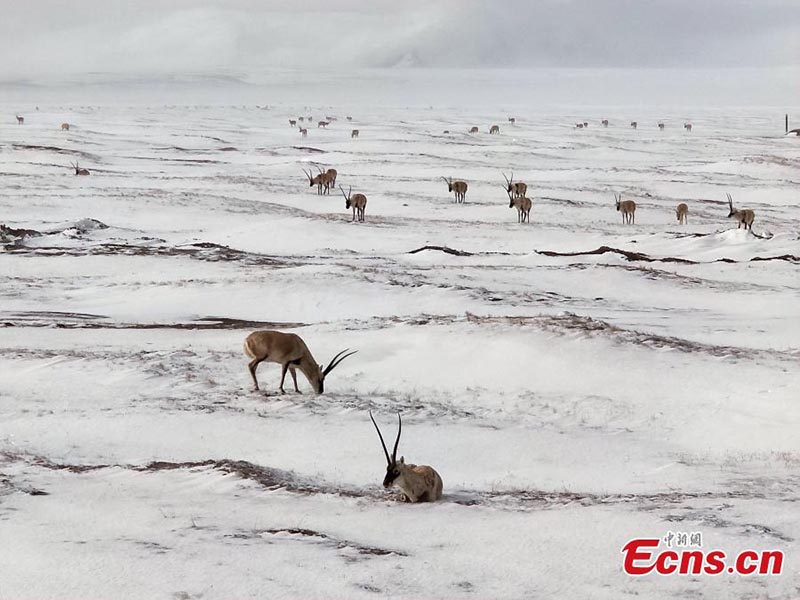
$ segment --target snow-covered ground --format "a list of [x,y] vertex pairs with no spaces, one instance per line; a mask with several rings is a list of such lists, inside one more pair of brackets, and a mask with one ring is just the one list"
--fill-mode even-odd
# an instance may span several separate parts
[[[609,598],[796,598],[800,592],[800,301],[800,142],[782,135],[782,115],[774,110],[535,109],[276,105],[268,106],[125,105],[5,105],[0,126],[0,223],[41,233],[21,238],[6,233],[0,264],[0,598]],[[669,531],[701,531],[706,549],[782,549],[787,557],[781,577],[627,577],[619,550],[632,537],[661,537]],[[252,391],[241,342],[257,328],[280,328],[301,334],[320,363],[346,347],[359,350],[330,375],[324,395],[315,396],[301,377],[302,394],[277,395],[280,367],[265,363],[258,370],[264,393]],[[367,411],[371,410],[393,441],[398,410],[405,420],[399,454],[440,471],[446,488],[442,502],[402,505],[380,486],[386,465]],[[368,195],[365,224],[353,223],[339,191],[318,197],[300,170],[337,167],[341,184]],[[528,183],[533,205],[530,224],[520,224],[504,193],[502,171]],[[757,214],[752,235],[727,219],[726,193]],[[612,201],[614,191],[637,201],[636,225],[624,227]],[[441,176],[468,180],[466,204],[455,204]],[[306,139],[287,123],[301,114],[315,117]],[[689,225],[678,225],[673,209],[683,200],[690,206]],[[92,175],[76,178],[68,165],[77,159]],[[325,130],[315,126],[326,115],[339,117]]]

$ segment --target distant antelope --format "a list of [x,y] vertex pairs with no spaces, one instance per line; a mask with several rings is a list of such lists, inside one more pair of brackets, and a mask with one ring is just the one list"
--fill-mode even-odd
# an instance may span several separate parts
[[509,208],[516,208],[518,212],[518,223],[522,223],[529,222],[529,218],[532,205],[532,201],[525,196],[515,197],[510,193],[508,194],[510,202],[509,204]]
[[602,126],[607,127],[608,127],[609,123],[608,119],[605,119],[601,121]]
[[360,133],[358,129],[353,129],[351,132],[351,139],[359,137],[359,133]]
[[492,125],[489,130],[489,133],[492,134],[498,134],[500,133],[500,129],[498,125]]
[[348,115],[346,118],[347,121],[352,121],[353,119],[353,117]]
[[337,121],[337,118],[332,116],[327,116],[327,114],[325,118],[327,122],[333,122]]
[[300,392],[297,386],[296,369],[300,370],[305,376],[316,394],[324,393],[324,382],[326,377],[341,361],[357,352],[344,350],[336,355],[330,362],[326,368],[316,362],[306,344],[298,335],[276,331],[265,330],[251,333],[244,342],[244,350],[246,355],[252,359],[248,366],[256,390],[260,390],[256,376],[257,366],[264,361],[281,364],[282,368],[280,392],[285,393],[283,386],[287,370],[290,372],[296,392]]
[[443,130],[443,134],[448,134],[451,132],[448,130]]
[[304,174],[305,174],[309,181],[309,187],[317,186],[317,194],[322,196],[323,192],[323,187],[324,187],[326,178],[324,173],[320,171],[318,175],[314,176],[310,170],[307,172],[303,169]]
[[370,411],[370,417],[378,433],[387,462],[387,468],[383,483],[384,488],[388,489],[396,485],[402,492],[401,499],[406,502],[414,503],[421,502],[431,502],[439,500],[442,496],[443,484],[441,477],[431,466],[422,465],[406,464],[402,455],[398,462],[396,456],[401,433],[402,424],[400,415],[398,412],[398,432],[392,455],[390,456],[379,428]]
[[659,122],[658,124],[658,128],[661,130],[664,130],[665,128],[665,124],[663,122]]
[[622,213],[623,224],[633,224],[635,215],[636,205],[634,201],[630,200],[623,201],[621,193],[618,196],[615,192],[616,210]]
[[22,116],[16,115],[16,120],[17,118],[18,125],[20,125],[24,124],[24,117]]
[[289,119],[289,122],[291,127],[295,127],[297,125],[297,121],[292,119]]
[[727,194],[730,210],[728,218],[733,218],[738,221],[737,229],[741,228],[742,224],[744,224],[745,228],[752,230],[752,226],[755,216],[754,211],[749,209],[739,210],[735,209],[733,203],[731,195]]
[[307,116],[306,119],[309,123],[312,123],[313,121],[313,117],[311,116]]
[[457,203],[463,203],[465,200],[465,196],[468,189],[468,186],[466,182],[458,180],[454,182],[451,177],[449,179],[442,177],[448,185],[448,191],[455,193],[455,199]]
[[67,124],[66,122],[61,124],[61,130],[69,131],[70,130],[70,126],[68,122]]
[[470,128],[469,133],[474,134],[479,133],[479,128],[476,126],[474,126]]
[[308,133],[308,130],[305,128],[300,128],[299,131],[302,137],[307,137]]
[[587,121],[584,121],[583,124],[584,128],[588,128],[589,124]]
[[360,193],[351,196],[352,188],[351,186],[347,194],[346,194],[341,186],[339,186],[346,201],[346,209],[350,209],[352,206],[353,214],[353,218],[351,222],[355,221],[357,217],[359,222],[363,222],[364,220],[365,208],[367,203],[367,199],[365,195]]
[[680,203],[677,207],[676,212],[676,216],[679,224],[688,224],[688,213],[689,211],[687,203]]
[[506,189],[507,193],[515,197],[521,197],[526,195],[527,191],[527,184],[523,182],[513,182],[513,173],[512,171],[510,180],[503,174],[507,184]]
[[631,128],[636,129],[637,129],[638,125],[639,124],[635,121],[632,121],[630,124]]
[[329,123],[326,121],[319,121],[318,124],[318,128],[323,127],[321,128],[325,128],[327,127]]
[[75,170],[75,175],[85,176],[90,175],[90,173],[88,169],[79,167],[78,163],[77,162],[75,163],[70,163],[73,167]]
[[303,116],[299,116],[301,117],[298,117],[298,121],[300,122],[304,122],[305,118]]
[[580,128],[580,129],[584,128],[584,124],[582,123],[577,123],[576,126],[576,128]]
[[690,133],[692,130],[692,124],[690,123],[685,123],[684,126],[685,130],[689,131]]
[[508,117],[508,122],[512,124],[512,125],[516,123],[516,118],[514,117]]

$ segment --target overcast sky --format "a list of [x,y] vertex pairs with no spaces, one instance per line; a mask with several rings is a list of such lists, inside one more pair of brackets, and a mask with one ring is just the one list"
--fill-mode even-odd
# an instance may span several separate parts
[[244,75],[278,67],[307,70],[402,66],[471,68],[578,67],[685,67],[783,66],[800,63],[800,0],[280,0],[0,0],[0,81],[49,78],[99,72],[123,75],[154,76],[169,74],[231,72]]

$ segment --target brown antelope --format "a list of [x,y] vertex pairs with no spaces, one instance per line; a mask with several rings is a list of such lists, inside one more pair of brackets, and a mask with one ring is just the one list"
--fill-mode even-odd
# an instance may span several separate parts
[[365,208],[367,203],[367,199],[365,195],[360,193],[351,196],[352,189],[351,185],[348,192],[346,195],[341,185],[339,187],[346,201],[345,207],[349,210],[352,206],[353,214],[353,218],[350,222],[354,222],[358,218],[359,223],[364,221]]
[[636,129],[637,129],[638,125],[639,124],[635,121],[632,121],[630,124],[631,128]]
[[353,129],[351,132],[351,139],[359,137],[359,133],[360,133],[358,129]]
[[329,123],[326,121],[319,121],[318,124],[318,128],[323,127],[321,128],[325,128],[327,127]]
[[588,128],[589,124],[587,121],[584,121],[583,124],[584,128]]
[[733,203],[731,195],[727,193],[730,211],[728,217],[738,221],[737,229],[741,228],[743,223],[747,231],[748,227],[752,232],[752,226],[755,216],[754,211],[749,209],[739,210],[735,209]]
[[689,211],[687,203],[680,203],[677,207],[676,212],[676,216],[679,224],[688,224],[688,213]]
[[318,175],[314,176],[310,170],[307,172],[303,169],[304,174],[305,174],[309,181],[309,187],[317,186],[317,194],[322,196],[326,180],[325,174],[320,170]]
[[308,133],[308,130],[305,128],[300,128],[299,131],[302,137],[307,137]]
[[313,116],[307,116],[306,118],[309,123],[312,123],[313,121]]
[[521,197],[526,195],[527,191],[527,184],[523,182],[513,182],[513,173],[512,171],[510,180],[503,174],[507,184],[506,189],[507,193],[515,197]]
[[693,131],[692,130],[692,124],[690,123],[685,123],[684,126],[685,130],[689,132]]
[[432,467],[425,465],[406,464],[402,455],[398,462],[396,455],[400,438],[402,425],[400,414],[398,412],[398,432],[391,458],[380,431],[370,411],[370,417],[378,433],[387,462],[387,468],[383,483],[384,488],[388,489],[396,485],[402,492],[400,499],[405,502],[415,503],[420,502],[433,502],[438,500],[442,497],[443,483],[441,477]]
[[353,119],[353,117],[348,115],[346,118],[347,121],[352,121]]
[[602,126],[607,127],[608,127],[609,123],[608,119],[605,119],[601,121]]
[[442,177],[448,185],[448,191],[455,193],[455,199],[457,203],[463,203],[465,200],[465,196],[468,189],[468,186],[466,182],[458,180],[454,181],[450,177],[449,179]]
[[66,122],[61,124],[61,130],[69,131],[70,130],[70,126],[68,122],[67,124]]
[[285,393],[283,386],[287,370],[290,372],[296,392],[301,393],[297,386],[296,369],[301,371],[311,385],[315,393],[320,394],[324,392],[324,382],[326,377],[341,361],[357,352],[346,349],[336,355],[324,370],[322,365],[317,363],[303,340],[296,334],[265,330],[252,332],[244,341],[244,350],[246,355],[252,359],[247,366],[249,370],[256,390],[260,390],[256,376],[256,369],[261,362],[265,361],[280,364],[282,369],[280,392]]
[[336,187],[336,180],[338,176],[338,171],[333,168],[329,168],[325,173],[325,177],[327,181],[328,190],[333,187]]
[[450,132],[450,130],[443,130],[443,134],[449,134]]
[[474,134],[479,133],[479,128],[476,126],[474,126],[470,128],[469,132],[470,134]]
[[665,124],[663,122],[659,122],[658,124],[658,128],[661,130],[664,130],[665,128]]
[[584,128],[584,124],[582,123],[577,123],[576,125],[576,129],[577,128],[581,129]]
[[303,116],[299,116],[301,117],[298,117],[298,121],[300,122],[304,122],[305,118]]
[[289,122],[291,127],[295,127],[297,125],[297,121],[292,119],[289,119]]
[[514,117],[508,117],[508,122],[512,124],[512,125],[516,123],[516,118]]
[[337,117],[331,116],[327,116],[326,114],[325,120],[330,123],[330,122],[334,122],[338,120]]
[[489,133],[492,134],[498,134],[500,133],[500,129],[498,125],[492,125],[489,130]]
[[532,206],[532,201],[528,198],[524,196],[514,197],[509,191],[508,195],[510,201],[509,208],[516,208],[518,212],[518,223],[530,222],[529,217]]
[[24,124],[24,117],[22,116],[16,115],[16,120],[17,118],[18,125],[20,125]]
[[75,170],[75,175],[85,176],[90,175],[90,173],[88,169],[79,167],[78,163],[73,163],[75,164],[70,163],[73,167]]
[[618,196],[615,192],[616,210],[622,213],[623,224],[633,224],[636,207],[635,201],[627,200],[623,201],[621,192]]

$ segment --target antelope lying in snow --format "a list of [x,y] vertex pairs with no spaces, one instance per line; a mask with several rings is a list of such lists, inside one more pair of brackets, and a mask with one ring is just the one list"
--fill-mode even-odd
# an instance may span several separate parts
[[635,121],[632,121],[630,124],[630,125],[633,129],[637,129],[638,125],[639,124]]
[[498,134],[500,133],[500,129],[498,125],[492,125],[489,130],[489,133],[492,134]]
[[359,133],[360,133],[358,129],[353,129],[351,132],[351,139],[359,137]]
[[621,193],[618,195],[615,193],[616,210],[622,213],[623,224],[633,224],[636,207],[635,201],[627,200],[623,201]]
[[507,184],[506,189],[507,193],[515,197],[521,197],[526,195],[527,191],[527,184],[523,182],[513,182],[513,173],[512,171],[510,180],[503,174]]
[[396,456],[401,433],[402,424],[400,415],[398,412],[398,431],[392,455],[390,456],[379,428],[370,411],[370,417],[378,433],[387,462],[387,469],[383,484],[384,488],[390,488],[395,485],[402,490],[401,500],[412,503],[423,502],[431,502],[439,500],[442,496],[443,484],[441,477],[431,466],[423,465],[405,464],[403,455],[398,462]]
[[363,222],[364,218],[365,208],[367,203],[367,199],[365,195],[360,193],[351,196],[352,188],[351,186],[347,194],[346,194],[341,186],[339,186],[346,201],[345,207],[349,210],[352,206],[353,214],[353,218],[351,222],[355,221],[357,216],[359,222]]
[[680,203],[676,209],[676,216],[679,224],[688,224],[688,213],[689,211],[687,203]]
[[754,211],[749,209],[739,210],[735,209],[733,203],[731,195],[727,193],[730,211],[728,217],[738,221],[737,229],[741,228],[742,224],[744,224],[745,228],[752,230],[752,226],[755,216]]
[[68,122],[67,124],[66,122],[61,124],[61,130],[69,131],[70,130],[70,126]]
[[292,119],[289,119],[289,122],[291,127],[295,127],[297,125],[297,121]]
[[17,118],[18,125],[24,124],[24,117],[17,115],[16,116],[16,120]]
[[529,217],[532,206],[532,201],[525,196],[515,197],[510,193],[508,194],[510,202],[508,208],[516,208],[518,212],[518,223],[529,222]]
[[75,175],[87,176],[91,174],[90,173],[88,169],[79,167],[78,163],[77,162],[75,163],[70,163],[73,167],[75,170]]
[[442,177],[448,185],[448,191],[455,193],[455,199],[457,203],[464,203],[466,193],[468,189],[468,186],[466,182],[458,180],[453,182],[452,177],[448,179]]
[[479,128],[476,126],[474,126],[470,128],[469,133],[474,134],[479,133]]
[[296,368],[302,372],[312,387],[315,393],[319,394],[324,392],[324,382],[326,377],[341,361],[358,351],[348,352],[348,348],[336,355],[330,362],[326,368],[316,362],[304,341],[295,334],[267,330],[252,332],[244,341],[244,350],[247,356],[252,359],[248,366],[256,390],[260,390],[256,376],[256,368],[263,361],[278,363],[282,366],[280,392],[285,393],[283,386],[287,370],[290,372],[296,392],[301,393],[297,387]]

